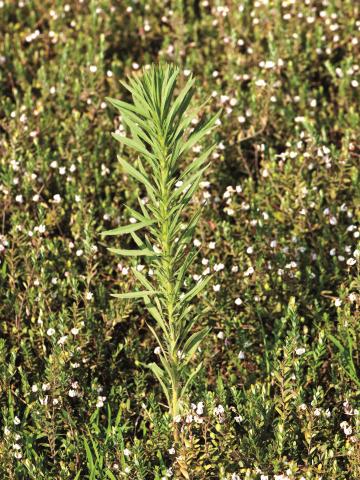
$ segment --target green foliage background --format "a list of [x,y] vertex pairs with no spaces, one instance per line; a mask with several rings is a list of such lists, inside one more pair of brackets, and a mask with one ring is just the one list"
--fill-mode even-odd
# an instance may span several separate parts
[[121,119],[103,103],[106,96],[123,98],[127,95],[118,81],[161,59],[181,66],[185,81],[189,70],[196,76],[199,101],[213,95],[206,109],[224,109],[215,139],[218,145],[194,209],[207,200],[196,238],[203,250],[192,275],[199,275],[208,267],[215,275],[196,307],[211,309],[202,322],[213,329],[198,355],[205,365],[192,392],[193,403],[204,402],[204,413],[183,419],[191,479],[359,479],[360,470],[359,421],[360,356],[359,347],[359,147],[360,19],[358,2],[347,0],[183,2],[149,1],[18,1],[0,1],[0,198],[1,212],[0,263],[0,400],[2,437],[0,441],[0,479],[159,479],[177,476],[168,417],[162,406],[161,391],[141,364],[156,360],[154,341],[146,328],[147,315],[140,305],[113,299],[109,293],[131,290],[135,280],[127,270],[135,261],[120,261],[108,252],[98,233],[128,222],[123,204],[134,205],[139,192],[131,179],[125,176],[116,158],[119,149],[110,132],[121,129]]

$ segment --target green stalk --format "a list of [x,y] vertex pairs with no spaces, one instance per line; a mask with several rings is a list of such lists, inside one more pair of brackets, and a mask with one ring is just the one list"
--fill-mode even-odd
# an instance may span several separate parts
[[[122,299],[142,298],[149,313],[149,329],[160,346],[159,364],[153,363],[148,365],[160,383],[167,400],[170,415],[172,419],[175,444],[179,442],[178,424],[173,419],[186,412],[186,397],[192,381],[201,368],[201,363],[191,367],[193,358],[201,342],[208,332],[207,327],[193,332],[194,322],[198,316],[193,313],[195,307],[191,300],[206,287],[207,278],[185,292],[184,281],[196,256],[196,252],[192,244],[192,235],[200,215],[190,216],[190,220],[182,230],[183,216],[200,181],[212,148],[208,148],[200,157],[181,170],[181,165],[192,150],[215,125],[216,116],[199,124],[194,130],[190,131],[191,121],[198,115],[198,109],[188,110],[194,91],[194,80],[190,77],[183,89],[174,95],[180,70],[170,65],[152,67],[141,76],[129,80],[129,84],[124,84],[134,98],[132,103],[108,99],[119,111],[130,135],[113,135],[117,140],[137,153],[142,161],[136,169],[129,160],[118,158],[125,172],[136,180],[146,190],[149,201],[145,206],[140,202],[138,212],[129,207],[129,213],[139,221],[135,224],[125,225],[104,233],[103,235],[122,235],[130,233],[140,250],[117,249],[111,248],[112,252],[133,257],[146,256],[156,274],[150,280],[133,268],[133,272],[143,289],[139,291],[113,295]],[[174,184],[181,179],[184,188],[175,189]],[[160,246],[160,253],[154,250],[154,246]],[[156,323],[153,327],[150,323],[151,317]]]
[[169,165],[166,164],[167,152],[166,146],[164,144],[163,159],[161,167],[161,196],[160,200],[161,204],[162,230],[161,240],[162,239],[161,249],[163,253],[161,264],[162,268],[166,274],[163,287],[166,291],[167,317],[167,322],[170,328],[172,344],[170,351],[169,362],[174,374],[175,380],[171,381],[172,398],[170,407],[170,414],[173,419],[178,415],[179,410],[178,405],[179,385],[177,381],[179,375],[177,362],[176,341],[176,328],[173,315],[174,311],[174,291],[173,287],[174,281],[173,277],[174,265],[171,246],[169,218],[168,212],[169,208],[169,197],[170,195],[168,182],[169,174]]

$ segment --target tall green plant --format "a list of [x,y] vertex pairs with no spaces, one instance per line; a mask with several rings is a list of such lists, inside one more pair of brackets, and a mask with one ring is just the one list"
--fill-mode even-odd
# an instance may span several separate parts
[[210,277],[201,278],[195,285],[185,289],[185,279],[198,251],[193,245],[193,235],[201,213],[201,208],[189,216],[188,208],[204,172],[208,165],[207,160],[216,145],[208,146],[196,159],[185,165],[185,158],[195,145],[199,144],[215,125],[217,114],[210,119],[203,119],[192,129],[192,121],[197,118],[202,107],[190,105],[194,95],[194,79],[190,77],[179,93],[174,95],[180,69],[171,65],[161,66],[153,66],[141,76],[130,78],[128,84],[122,83],[131,94],[133,102],[129,103],[109,98],[109,102],[118,109],[130,135],[113,134],[115,139],[138,154],[135,166],[122,157],[118,159],[125,172],[139,182],[146,192],[148,199],[147,204],[138,198],[139,209],[127,208],[137,222],[102,233],[104,236],[130,234],[138,248],[131,250],[120,248],[108,248],[112,253],[133,257],[147,257],[155,273],[150,279],[133,267],[133,273],[143,289],[129,293],[114,294],[117,298],[126,299],[141,298],[150,314],[156,322],[156,326],[148,325],[160,348],[160,364],[152,363],[148,365],[160,383],[166,397],[171,416],[175,418],[182,413],[188,388],[201,367],[201,362],[193,369],[189,362],[210,329],[206,327],[193,332],[193,328],[200,316],[194,312],[194,299],[206,286]]

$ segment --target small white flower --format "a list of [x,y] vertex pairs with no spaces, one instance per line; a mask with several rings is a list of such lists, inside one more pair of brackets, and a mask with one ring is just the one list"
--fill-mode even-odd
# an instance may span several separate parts
[[202,415],[204,410],[204,403],[201,401],[200,403],[199,401],[196,407],[196,414],[198,415]]
[[96,73],[97,71],[97,66],[95,65],[90,65],[89,69],[91,73]]
[[238,355],[238,358],[241,360],[245,359],[245,353],[242,351],[240,351]]
[[303,355],[305,352],[306,351],[304,347],[299,347],[301,348],[297,348],[295,351],[295,353],[299,356]]
[[91,300],[93,299],[93,293],[89,291],[86,293],[86,300],[90,301]]
[[168,451],[170,455],[174,455],[175,453],[175,448],[173,447],[171,447]]
[[342,428],[345,435],[348,436],[352,434],[352,427],[345,421],[340,424],[341,429]]
[[64,345],[68,337],[66,336],[68,335],[63,335],[65,336],[61,336],[57,343],[59,344],[57,345]]
[[242,305],[243,302],[240,297],[237,297],[235,300],[235,304],[238,306]]
[[356,293],[353,292],[349,294],[348,298],[351,303],[355,302],[357,297]]
[[180,349],[177,353],[178,358],[181,360],[185,358],[185,355]]
[[161,254],[162,251],[161,250],[158,246],[154,245],[153,248],[154,252],[158,254]]
[[262,79],[258,79],[255,81],[255,85],[259,87],[265,87],[266,85],[266,81]]
[[342,305],[342,301],[338,298],[336,298],[334,302],[334,304],[336,307],[340,307]]
[[216,272],[220,271],[224,269],[224,264],[220,263],[219,264],[215,264],[213,268],[215,272]]
[[72,398],[76,397],[77,395],[77,391],[73,389],[70,389],[68,393],[68,395]]
[[255,271],[253,267],[249,267],[244,273],[245,278],[246,277],[252,275],[254,272]]
[[104,406],[104,402],[106,399],[106,397],[104,396],[98,396],[96,406],[98,408],[100,408]]
[[343,429],[347,427],[348,426],[348,422],[346,421],[344,421],[340,423],[340,428]]
[[51,336],[55,333],[55,329],[53,328],[49,328],[47,331],[47,335],[50,336]]
[[19,425],[21,423],[20,419],[16,416],[14,418],[14,423],[15,425]]
[[214,415],[219,415],[223,414],[225,410],[224,411],[224,407],[220,404],[216,407],[215,407],[214,411]]
[[356,264],[356,260],[353,258],[349,258],[346,263],[347,263],[348,266],[352,266]]
[[71,333],[75,336],[79,333],[79,329],[75,327],[74,326],[71,330]]
[[36,393],[38,391],[38,387],[35,383],[34,385],[32,385],[31,389],[33,393]]

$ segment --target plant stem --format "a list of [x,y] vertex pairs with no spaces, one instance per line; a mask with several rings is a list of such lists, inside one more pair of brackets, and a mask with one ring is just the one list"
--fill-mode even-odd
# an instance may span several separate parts
[[[169,215],[170,205],[169,206],[170,190],[169,185],[170,169],[167,161],[168,157],[168,150],[162,136],[162,145],[163,149],[162,156],[160,160],[161,170],[161,181],[160,186],[161,200],[160,198],[161,208],[162,224],[161,233],[162,243],[161,248],[163,252],[162,261],[162,266],[165,276],[166,305],[167,321],[171,335],[172,345],[168,353],[169,357],[168,360],[173,372],[171,405],[169,405],[171,415],[173,420],[179,413],[179,369],[177,352],[176,347],[177,339],[174,315],[174,259],[172,253],[172,244],[170,232],[171,219]],[[177,426],[174,422],[174,440],[177,444],[179,439]]]

